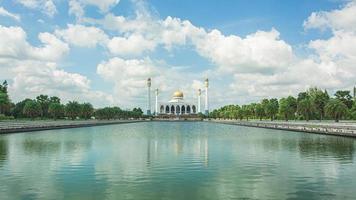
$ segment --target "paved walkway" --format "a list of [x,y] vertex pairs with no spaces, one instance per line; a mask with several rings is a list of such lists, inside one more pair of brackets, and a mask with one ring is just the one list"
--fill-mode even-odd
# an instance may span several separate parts
[[0,134],[6,133],[25,132],[32,131],[47,130],[54,129],[71,128],[84,127],[104,125],[114,124],[129,123],[142,122],[145,120],[73,120],[75,121],[69,120],[36,120],[32,121],[28,120],[6,120],[4,121],[0,121]]
[[264,128],[284,130],[304,132],[314,133],[321,134],[334,135],[352,137],[356,137],[356,122],[350,121],[345,121],[337,123],[333,121],[308,121],[310,122],[302,121],[261,121],[253,120],[249,121],[243,120],[232,120],[214,119],[210,122],[229,124],[252,127]]

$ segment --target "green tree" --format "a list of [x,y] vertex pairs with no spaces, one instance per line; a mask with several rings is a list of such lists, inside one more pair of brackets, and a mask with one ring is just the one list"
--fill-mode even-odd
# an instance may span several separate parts
[[27,116],[23,114],[23,110],[25,105],[28,101],[33,101],[30,99],[26,99],[24,100],[19,102],[15,104],[15,105],[12,111],[12,115],[16,118],[23,118]]
[[351,108],[353,103],[352,98],[351,94],[350,96],[350,91],[342,90],[340,90],[335,93],[336,100],[337,99],[343,102],[349,109]]
[[260,119],[260,121],[261,121],[265,114],[264,108],[263,108],[262,104],[258,104],[255,106],[255,110],[256,118]]
[[274,120],[276,115],[278,112],[279,107],[278,100],[274,98],[272,100],[271,98],[266,106],[265,111],[265,112],[270,118],[272,122]]
[[59,103],[60,105],[60,98],[56,96],[52,96],[52,98],[51,96],[49,100],[50,102],[51,103]]
[[337,99],[330,99],[325,108],[327,114],[332,117],[335,121],[336,122],[338,122],[347,112],[347,107],[341,100]]
[[297,110],[299,114],[303,116],[306,121],[309,121],[310,117],[314,110],[313,104],[312,103],[310,99],[311,98],[306,98],[298,102]]
[[49,115],[54,119],[62,118],[64,116],[65,108],[64,110],[64,105],[63,105],[59,103],[50,103],[48,111]]
[[10,99],[8,95],[8,89],[7,91],[8,85],[6,80],[1,84],[0,85],[0,114],[5,114],[9,113],[11,107],[11,103]]
[[0,92],[7,93],[8,92],[7,88],[8,90],[8,84],[6,80],[1,84],[0,85]]
[[79,103],[75,101],[70,101],[66,104],[65,109],[65,116],[73,120],[80,115],[81,109],[81,107]]
[[48,108],[50,103],[50,99],[49,99],[48,95],[44,95],[42,94],[36,97],[37,102],[41,105],[42,111],[42,117],[46,117],[50,116],[48,114]]
[[93,116],[94,110],[93,106],[89,103],[84,103],[79,106],[81,106],[80,117],[85,119],[89,119]]
[[298,94],[297,101],[298,102],[299,102],[305,99],[309,99],[310,97],[308,93],[309,92],[301,92]]
[[288,96],[290,97],[280,99],[279,108],[279,112],[284,118],[287,122],[291,117],[293,117],[297,109],[297,102],[295,98],[291,96]]
[[41,105],[37,101],[33,100],[29,101],[27,101],[23,109],[23,114],[28,117],[32,119],[36,118],[37,117],[41,116],[42,112]]
[[325,113],[325,107],[328,102],[330,98],[327,92],[328,91],[323,91],[317,88],[310,88],[308,91],[308,93],[315,108],[319,115],[321,121],[324,117]]
[[0,91],[0,114],[4,114],[10,110],[11,104],[8,94],[2,91]]

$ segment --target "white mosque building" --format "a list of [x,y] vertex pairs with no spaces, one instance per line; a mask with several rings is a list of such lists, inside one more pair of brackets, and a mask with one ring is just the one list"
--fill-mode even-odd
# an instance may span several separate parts
[[[157,88],[155,91],[155,106],[154,113],[156,116],[161,115],[177,116],[188,115],[197,115],[198,113],[202,113],[201,108],[201,94],[202,90],[200,88],[197,93],[198,97],[197,99],[198,99],[196,103],[188,102],[185,101],[183,92],[179,90],[173,93],[172,99],[166,102],[160,103],[158,101],[159,90]],[[147,115],[151,115],[152,114],[151,109],[151,78],[148,78],[147,83],[148,91],[147,114]],[[206,115],[209,113],[208,94],[209,81],[207,78],[205,81],[205,108],[204,112]]]

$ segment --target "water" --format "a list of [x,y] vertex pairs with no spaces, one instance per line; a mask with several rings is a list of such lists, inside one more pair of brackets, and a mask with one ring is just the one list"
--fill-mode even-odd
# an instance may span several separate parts
[[356,139],[263,129],[199,122],[149,122],[147,123],[126,124],[106,126],[13,134],[0,136],[0,199],[154,199],[251,199],[356,199],[356,172],[355,155]]

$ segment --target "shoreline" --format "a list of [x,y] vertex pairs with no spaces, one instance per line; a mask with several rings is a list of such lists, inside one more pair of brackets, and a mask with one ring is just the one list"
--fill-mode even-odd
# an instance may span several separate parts
[[249,121],[213,119],[208,120],[188,119],[156,119],[148,120],[143,119],[139,120],[80,120],[76,121],[64,120],[53,121],[55,120],[34,121],[26,120],[24,121],[20,120],[0,121],[0,135],[5,134],[51,130],[61,129],[78,128],[98,126],[121,124],[145,122],[203,122],[224,124],[258,128],[262,128],[279,130],[300,132],[318,134],[338,136],[349,137],[356,138],[356,123],[352,122],[343,122],[335,123],[322,121],[322,122],[290,121],[261,121],[253,120]]
[[204,121],[213,123],[217,123],[231,125],[259,128],[271,129],[289,131],[302,132],[307,133],[327,135],[337,136],[348,137],[356,138],[356,123],[342,123],[320,122],[310,122],[292,121],[288,122],[284,121],[254,121],[226,120],[222,120],[212,119],[210,120],[204,120]]
[[18,120],[20,121],[14,120],[16,121],[0,121],[0,135],[5,134],[28,132],[61,129],[78,128],[98,126],[121,124],[134,123],[143,122],[147,122],[147,120],[85,120],[71,121],[67,120],[49,121],[24,121]]

